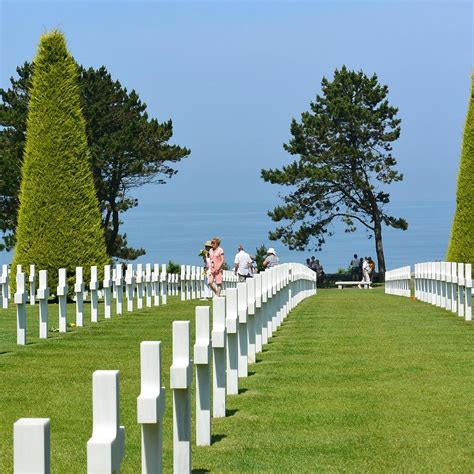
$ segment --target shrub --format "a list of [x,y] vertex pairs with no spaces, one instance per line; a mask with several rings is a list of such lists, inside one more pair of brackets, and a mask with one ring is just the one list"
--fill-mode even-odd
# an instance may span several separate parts
[[473,131],[474,121],[474,106],[473,102],[474,94],[474,74],[471,78],[471,93],[468,111],[465,125],[460,167],[459,171],[457,187],[456,210],[452,227],[450,241],[447,256],[447,261],[462,262],[474,262],[474,210],[473,206],[474,184],[474,135]]
[[47,269],[51,291],[55,293],[59,268],[66,267],[71,284],[74,279],[75,266],[84,266],[84,281],[90,280],[90,265],[97,265],[101,271],[108,261],[98,202],[95,191],[86,137],[85,122],[81,110],[77,67],[67,49],[64,35],[56,30],[41,37],[34,66],[27,123],[27,132],[20,195],[20,203],[13,271],[17,264],[22,264],[24,271],[29,271],[29,264],[35,264],[37,269]]

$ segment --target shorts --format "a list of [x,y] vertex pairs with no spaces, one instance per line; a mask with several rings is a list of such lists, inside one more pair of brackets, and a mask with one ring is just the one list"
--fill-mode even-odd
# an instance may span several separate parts
[[221,272],[217,273],[219,274],[213,275],[215,274],[210,274],[209,277],[209,284],[215,283],[218,285],[222,285],[223,273]]

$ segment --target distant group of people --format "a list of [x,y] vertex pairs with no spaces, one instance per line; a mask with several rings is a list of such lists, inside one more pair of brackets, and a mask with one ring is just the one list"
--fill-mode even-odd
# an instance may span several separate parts
[[[204,297],[207,298],[211,296],[210,290],[217,296],[220,296],[222,289],[222,284],[224,265],[224,251],[221,247],[221,240],[218,236],[205,242],[204,247],[199,254],[203,259],[206,276],[206,282],[208,290]],[[239,277],[239,282],[243,282],[257,272],[257,264],[254,256],[246,252],[242,244],[238,246],[234,261],[234,273]],[[279,264],[279,259],[274,248],[269,248],[265,259],[263,263],[264,268],[270,268]]]
[[359,281],[362,283],[369,283],[372,281],[375,274],[375,263],[370,256],[358,258],[358,254],[354,254],[353,258],[350,263],[351,273],[353,281]]
[[317,283],[321,283],[323,281],[324,277],[324,270],[322,265],[319,260],[312,256],[311,259],[309,258],[306,259],[306,266],[315,272],[317,276]]

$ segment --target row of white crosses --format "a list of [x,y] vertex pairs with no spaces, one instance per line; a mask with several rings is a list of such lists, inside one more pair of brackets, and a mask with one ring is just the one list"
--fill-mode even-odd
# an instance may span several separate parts
[[423,263],[415,264],[415,297],[420,300],[445,309],[454,313],[468,321],[472,321],[472,264],[468,263],[444,262],[427,262]]
[[[173,473],[190,473],[192,468],[191,449],[191,392],[194,364],[196,371],[196,446],[207,446],[211,445],[211,418],[226,417],[226,395],[238,395],[238,378],[247,376],[247,364],[256,361],[255,356],[294,307],[307,297],[316,293],[315,273],[300,264],[283,264],[268,270],[228,290],[227,297],[213,297],[212,331],[210,327],[210,307],[196,307],[196,336],[192,360],[190,344],[190,321],[173,321],[173,356],[170,371],[170,385],[173,401]],[[119,473],[125,449],[125,429],[120,423],[119,370],[99,370],[93,373],[93,433],[87,444],[87,473],[92,474]],[[141,441],[142,473],[162,473],[163,416],[165,411],[165,391],[161,379],[161,341],[146,341],[141,343],[141,392],[137,399],[137,421],[141,426]],[[50,473],[50,419],[21,418],[14,425],[14,473]]]
[[393,295],[409,297],[411,296],[410,284],[411,278],[411,267],[409,266],[399,268],[395,269],[385,272],[385,293]]
[[[137,300],[137,309],[143,308],[143,301],[145,297],[146,307],[157,306],[167,303],[168,291],[173,295],[178,293],[178,280],[177,275],[168,275],[164,263],[161,267],[157,264],[153,265],[153,271],[151,264],[142,265],[138,264],[134,272],[132,265],[128,265],[124,282],[121,265],[117,265],[113,268],[109,265],[104,266],[104,278],[101,291],[98,276],[98,269],[95,265],[91,267],[91,279],[88,285],[91,301],[91,322],[97,323],[99,319],[99,294],[103,298],[105,319],[110,319],[112,315],[112,302],[115,298],[115,311],[117,315],[123,314],[123,285],[126,285],[127,309],[132,312],[135,308],[133,303],[135,295]],[[37,299],[39,303],[39,338],[48,338],[48,299],[51,292],[48,286],[48,275],[46,270],[39,270],[39,285],[36,290],[35,268],[33,264],[30,268],[30,304],[35,304]],[[17,309],[17,344],[26,345],[26,308],[28,297],[28,293],[26,285],[26,275],[18,264],[16,275],[16,292],[13,299]],[[67,300],[68,296],[67,273],[65,267],[58,270],[58,286],[55,292],[58,299],[59,325],[59,332],[67,332]],[[74,289],[76,305],[76,326],[81,328],[84,324],[84,302],[86,294],[83,267],[76,267]],[[3,286],[3,307],[8,308],[8,287],[9,281],[8,266],[4,265],[1,282]]]
[[[180,279],[181,301],[210,297],[211,293],[206,281],[207,277],[204,267],[188,265],[181,265]],[[221,295],[225,295],[226,289],[235,287],[237,283],[238,279],[234,272],[226,270],[223,271],[222,291]]]

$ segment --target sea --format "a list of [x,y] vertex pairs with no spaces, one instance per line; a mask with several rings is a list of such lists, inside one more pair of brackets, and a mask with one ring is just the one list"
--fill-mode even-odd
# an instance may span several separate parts
[[[233,203],[166,202],[141,200],[139,206],[123,214],[122,231],[126,232],[129,246],[145,248],[147,254],[134,261],[138,263],[167,263],[171,261],[180,264],[201,265],[202,261],[198,254],[206,240],[220,236],[227,263],[232,266],[237,247],[241,243],[251,255],[260,246],[273,247],[282,262],[302,262],[314,255],[322,264],[326,273],[333,273],[348,267],[354,253],[359,256],[372,256],[376,261],[375,240],[362,230],[346,234],[342,225],[336,224],[330,229],[334,234],[327,237],[321,251],[290,251],[281,242],[268,240],[268,232],[278,225],[268,217],[267,212],[274,207],[274,203],[261,201],[257,202]],[[387,270],[420,262],[443,260],[446,254],[455,206],[454,202],[440,201],[420,202],[410,201],[393,203],[389,206],[391,215],[405,218],[408,222],[408,231],[401,231],[385,227],[383,231],[383,243]],[[12,253],[0,252],[0,263],[11,263]]]

